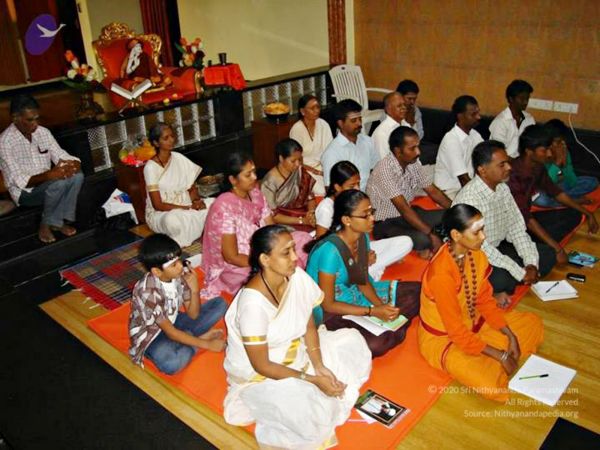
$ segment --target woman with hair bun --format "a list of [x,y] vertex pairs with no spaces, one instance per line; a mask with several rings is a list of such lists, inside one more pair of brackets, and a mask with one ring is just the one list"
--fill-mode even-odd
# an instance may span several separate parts
[[287,138],[278,142],[275,149],[278,161],[277,165],[270,170],[263,178],[261,184],[261,190],[273,212],[274,223],[289,225],[300,230],[309,232],[315,229],[315,200],[313,192],[315,181],[302,166],[303,156],[302,146],[293,139]]
[[181,153],[173,151],[175,143],[175,135],[171,126],[162,122],[157,122],[149,131],[149,140],[156,150],[156,155],[146,163],[143,171],[148,195],[147,196],[145,216],[149,228],[156,233],[164,233],[171,237],[182,247],[188,246],[201,236],[207,215],[207,208],[214,199],[202,199],[199,194],[195,182],[203,169]]
[[299,120],[294,124],[290,130],[289,137],[299,142],[303,149],[303,161],[304,167],[316,181],[314,189],[315,195],[322,196],[325,192],[322,168],[320,159],[324,151],[333,139],[333,136],[329,124],[324,120],[320,118],[321,107],[318,98],[311,94],[305,94],[298,101],[298,112]]
[[471,205],[458,204],[445,211],[442,222],[442,234],[447,240],[430,262],[423,276],[422,283],[418,337],[420,351],[431,366],[446,372],[461,383],[472,388],[486,398],[502,402],[508,400],[508,379],[517,369],[518,363],[536,351],[543,339],[543,326],[540,318],[533,314],[514,311],[506,312],[498,308],[488,279],[491,269],[481,247],[484,240],[484,219],[479,211]]
[[287,227],[280,225],[270,225],[257,230],[252,236],[249,260],[252,270],[249,280],[236,296],[225,317],[228,330],[228,343],[224,365],[229,387],[224,403],[224,417],[228,423],[241,426],[256,423],[255,435],[260,448],[284,448],[289,449],[328,448],[336,443],[335,428],[347,420],[358,396],[361,385],[368,379],[371,367],[370,352],[362,337],[355,330],[347,329],[330,332],[321,327],[318,331],[312,316],[313,307],[322,301],[323,295],[319,287],[296,263],[295,243]]
[[[334,200],[340,193],[350,189],[359,189],[360,183],[360,174],[357,167],[349,161],[340,161],[332,167],[330,174],[330,184],[325,198],[320,202],[315,211],[316,221],[316,237],[318,238],[327,233],[332,224],[334,212]],[[403,259],[413,249],[413,240],[408,236],[396,236],[370,242],[369,267],[368,272],[374,280],[379,281],[388,266]]]
[[[205,286],[201,293],[202,298],[212,298],[220,295],[221,291],[235,294],[247,278],[250,271],[249,254],[251,237],[256,230],[264,226],[274,224],[273,216],[266,199],[257,185],[256,167],[249,154],[242,152],[235,152],[228,157],[222,191],[208,211],[203,237],[203,255],[201,266],[205,274]],[[299,264],[304,268],[307,255],[302,251],[302,247],[313,238],[306,232],[294,231],[294,238],[299,247]]]
[[[374,212],[368,196],[360,191],[353,189],[341,192],[335,199],[333,220],[329,232],[320,238],[313,247],[309,257],[307,272],[318,283],[324,293],[324,299],[322,305],[315,308],[314,315],[318,323],[323,322],[328,329],[355,328],[363,335],[374,357],[381,356],[404,340],[410,319],[418,315],[420,283],[416,282],[382,281],[374,281],[368,273],[369,236],[374,224]],[[344,319],[342,315],[373,316],[385,322],[396,320],[401,314],[408,319],[407,323],[395,331],[388,331],[376,336],[354,322]]]

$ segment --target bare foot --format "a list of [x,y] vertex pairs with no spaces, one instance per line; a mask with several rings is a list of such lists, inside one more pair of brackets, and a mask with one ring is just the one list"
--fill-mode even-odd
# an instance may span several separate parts
[[41,242],[47,244],[52,243],[56,241],[56,239],[50,227],[46,224],[40,224],[40,226],[38,232],[38,237]]
[[509,307],[511,303],[511,297],[505,292],[501,292],[499,293],[495,293],[494,296],[496,300],[497,306],[502,309],[505,309]]
[[422,250],[417,250],[417,253],[420,258],[427,260],[431,259],[431,258],[433,255],[433,253],[431,249],[426,249]]
[[64,235],[64,236],[69,237],[75,235],[78,231],[73,227],[65,224],[61,227],[50,227],[52,230],[57,231]]
[[223,329],[212,329],[202,335],[198,336],[198,338],[203,339],[209,340],[218,339],[222,338],[224,336],[224,332]]

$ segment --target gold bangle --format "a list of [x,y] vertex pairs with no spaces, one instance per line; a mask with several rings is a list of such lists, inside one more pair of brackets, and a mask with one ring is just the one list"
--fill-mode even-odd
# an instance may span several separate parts
[[305,381],[307,377],[306,374],[305,370],[304,370],[300,371],[300,373],[299,378],[304,381]]
[[301,224],[302,226],[303,222],[303,217],[299,217],[299,224]]
[[319,346],[312,348],[307,351],[309,352],[314,352],[312,351],[320,350],[320,346]]

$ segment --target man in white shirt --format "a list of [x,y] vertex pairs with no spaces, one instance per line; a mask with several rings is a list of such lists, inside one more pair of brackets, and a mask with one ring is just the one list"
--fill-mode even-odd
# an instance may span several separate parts
[[519,145],[519,137],[528,126],[535,124],[535,120],[532,115],[525,111],[527,107],[530,96],[533,91],[533,87],[526,81],[517,79],[512,81],[506,88],[506,98],[508,102],[508,107],[495,117],[489,127],[490,133],[490,139],[499,141],[505,144],[508,155],[513,159],[519,157],[518,143]]
[[398,84],[396,91],[402,95],[407,109],[405,117],[406,122],[417,132],[420,142],[424,136],[424,131],[421,111],[416,105],[419,92],[420,91],[418,85],[413,80],[405,79]]
[[442,139],[437,156],[434,177],[434,182],[449,198],[453,199],[461,188],[473,178],[474,172],[471,158],[474,147],[484,139],[474,128],[478,125],[481,118],[478,103],[474,97],[467,95],[456,98],[451,110],[456,118],[456,124]]
[[401,125],[411,127],[404,119],[406,112],[405,102],[402,96],[397,92],[390,92],[384,98],[384,109],[386,114],[385,118],[376,129],[372,136],[373,142],[380,159],[382,159],[388,155],[390,151],[389,144],[389,139],[390,135],[394,129]]
[[371,137],[361,133],[362,128],[361,105],[354,100],[348,99],[336,104],[334,108],[334,116],[338,130],[338,134],[325,150],[321,157],[325,187],[330,185],[330,171],[334,164],[340,161],[350,161],[358,168],[361,180],[360,185],[361,190],[365,191],[370,173],[378,161],[379,157],[374,147]]
[[60,147],[48,129],[38,126],[39,116],[39,105],[35,99],[27,95],[20,95],[11,100],[10,111],[14,122],[0,135],[0,166],[9,192],[15,204],[27,206],[43,206],[42,218],[38,233],[39,239],[45,243],[55,242],[54,230],[68,237],[76,234],[76,229],[64,221],[75,222],[76,203],[84,178],[80,170],[80,160],[72,156]]

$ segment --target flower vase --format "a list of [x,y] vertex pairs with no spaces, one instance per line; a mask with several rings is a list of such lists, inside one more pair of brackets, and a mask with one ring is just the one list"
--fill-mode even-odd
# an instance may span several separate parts
[[95,119],[97,115],[104,113],[102,106],[95,102],[93,96],[93,90],[85,90],[81,92],[80,102],[75,111],[75,118],[78,120],[91,120]]

